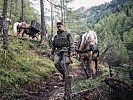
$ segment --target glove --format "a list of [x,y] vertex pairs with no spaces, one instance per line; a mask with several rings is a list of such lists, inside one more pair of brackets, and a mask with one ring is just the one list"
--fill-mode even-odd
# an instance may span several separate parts
[[54,61],[54,55],[51,55],[51,60]]

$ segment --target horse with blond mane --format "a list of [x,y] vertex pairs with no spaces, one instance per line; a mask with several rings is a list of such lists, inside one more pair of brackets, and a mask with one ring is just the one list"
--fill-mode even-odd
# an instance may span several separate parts
[[[81,39],[78,50],[76,48],[76,50],[79,54],[80,59],[83,63],[83,65],[86,69],[85,72],[88,78],[89,77],[91,76],[94,77],[97,75],[97,68],[98,62],[99,52],[97,44],[98,43],[97,41],[97,37],[96,32],[95,32],[91,30],[90,31],[84,32],[84,33],[81,37]],[[88,72],[89,70],[90,72]],[[88,74],[90,73],[90,75]]]
[[[40,27],[39,23],[38,26],[34,26],[34,28],[32,25],[28,24],[25,22],[19,22],[21,23],[17,22],[15,24],[14,22],[13,30],[14,28],[14,32],[15,36],[17,33],[17,37],[18,36],[24,37],[24,34],[26,34],[32,37],[33,40],[36,36],[37,40],[38,40],[38,36],[40,35]],[[30,23],[32,24],[34,21],[35,24],[33,25],[37,25],[34,20]],[[37,27],[37,28],[36,29],[36,27]]]

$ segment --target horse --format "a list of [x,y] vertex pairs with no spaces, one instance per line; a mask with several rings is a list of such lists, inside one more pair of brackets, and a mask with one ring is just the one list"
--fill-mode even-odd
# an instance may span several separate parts
[[40,33],[40,32],[30,26],[30,24],[28,24],[25,22],[19,22],[21,23],[18,22],[14,23],[13,27],[14,33],[15,35],[16,33],[18,37],[19,36],[24,37],[24,33],[28,35],[30,35],[28,36],[33,38],[31,39],[37,38],[38,41]]
[[[93,37],[89,36],[91,31],[91,34],[97,34],[95,32],[90,30],[89,32],[85,32],[81,33],[83,34],[80,38],[80,40],[77,45],[78,46],[78,50],[77,48],[74,50],[78,52],[76,53],[79,53],[78,57],[79,55],[79,60],[83,62],[84,62],[84,66],[88,69],[86,70],[90,70],[90,73],[92,77],[95,77],[97,74],[97,70],[98,62],[99,52],[98,48],[96,49],[95,47],[94,49],[92,45],[90,45],[90,40],[95,37],[91,36]],[[86,71],[87,77],[89,77],[88,73]],[[97,42],[97,40],[94,41]]]

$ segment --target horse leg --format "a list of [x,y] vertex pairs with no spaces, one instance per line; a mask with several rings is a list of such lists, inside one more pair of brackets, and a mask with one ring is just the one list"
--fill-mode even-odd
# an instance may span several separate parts
[[92,74],[94,78],[96,75],[97,70],[95,61],[93,59],[92,61],[92,69],[93,73]]
[[95,68],[96,72],[95,75],[97,75],[98,69],[98,64],[99,52],[95,52],[97,53],[93,53],[93,60],[95,64]]
[[96,74],[94,75],[97,75],[98,71],[98,62],[99,61],[95,60],[95,64]]
[[21,33],[17,32],[17,36],[21,35],[19,34]]
[[21,29],[17,29],[17,33],[16,31],[17,35],[18,38],[19,36],[21,31],[19,30]]
[[96,64],[94,60],[93,59],[93,52],[91,51],[89,52],[88,53],[89,64],[88,64],[90,69],[90,73],[92,77],[95,77],[96,73]]
[[88,79],[90,77],[89,72],[90,69],[89,68],[88,61],[84,59],[83,61],[82,59],[82,63],[83,69]]
[[22,38],[24,35],[24,30],[23,28],[20,32]]
[[24,31],[22,34],[22,37],[24,37]]
[[84,41],[83,43],[82,41],[79,47],[79,50],[83,50],[85,45]]

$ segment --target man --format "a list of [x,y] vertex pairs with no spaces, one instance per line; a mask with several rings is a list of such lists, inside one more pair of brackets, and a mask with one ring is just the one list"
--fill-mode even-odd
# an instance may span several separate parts
[[55,56],[54,57],[54,64],[58,71],[62,74],[63,78],[62,82],[63,80],[64,82],[65,76],[65,71],[62,66],[61,64],[61,60],[60,57],[61,59],[61,55],[60,51],[64,49],[67,51],[66,56],[67,54],[66,59],[66,61],[65,61],[67,65],[69,65],[71,60],[70,59],[70,55],[72,51],[73,40],[71,36],[71,34],[64,30],[64,26],[63,26],[62,22],[57,22],[57,27],[58,31],[57,29],[57,34],[54,38],[52,44],[52,50],[51,55]]

